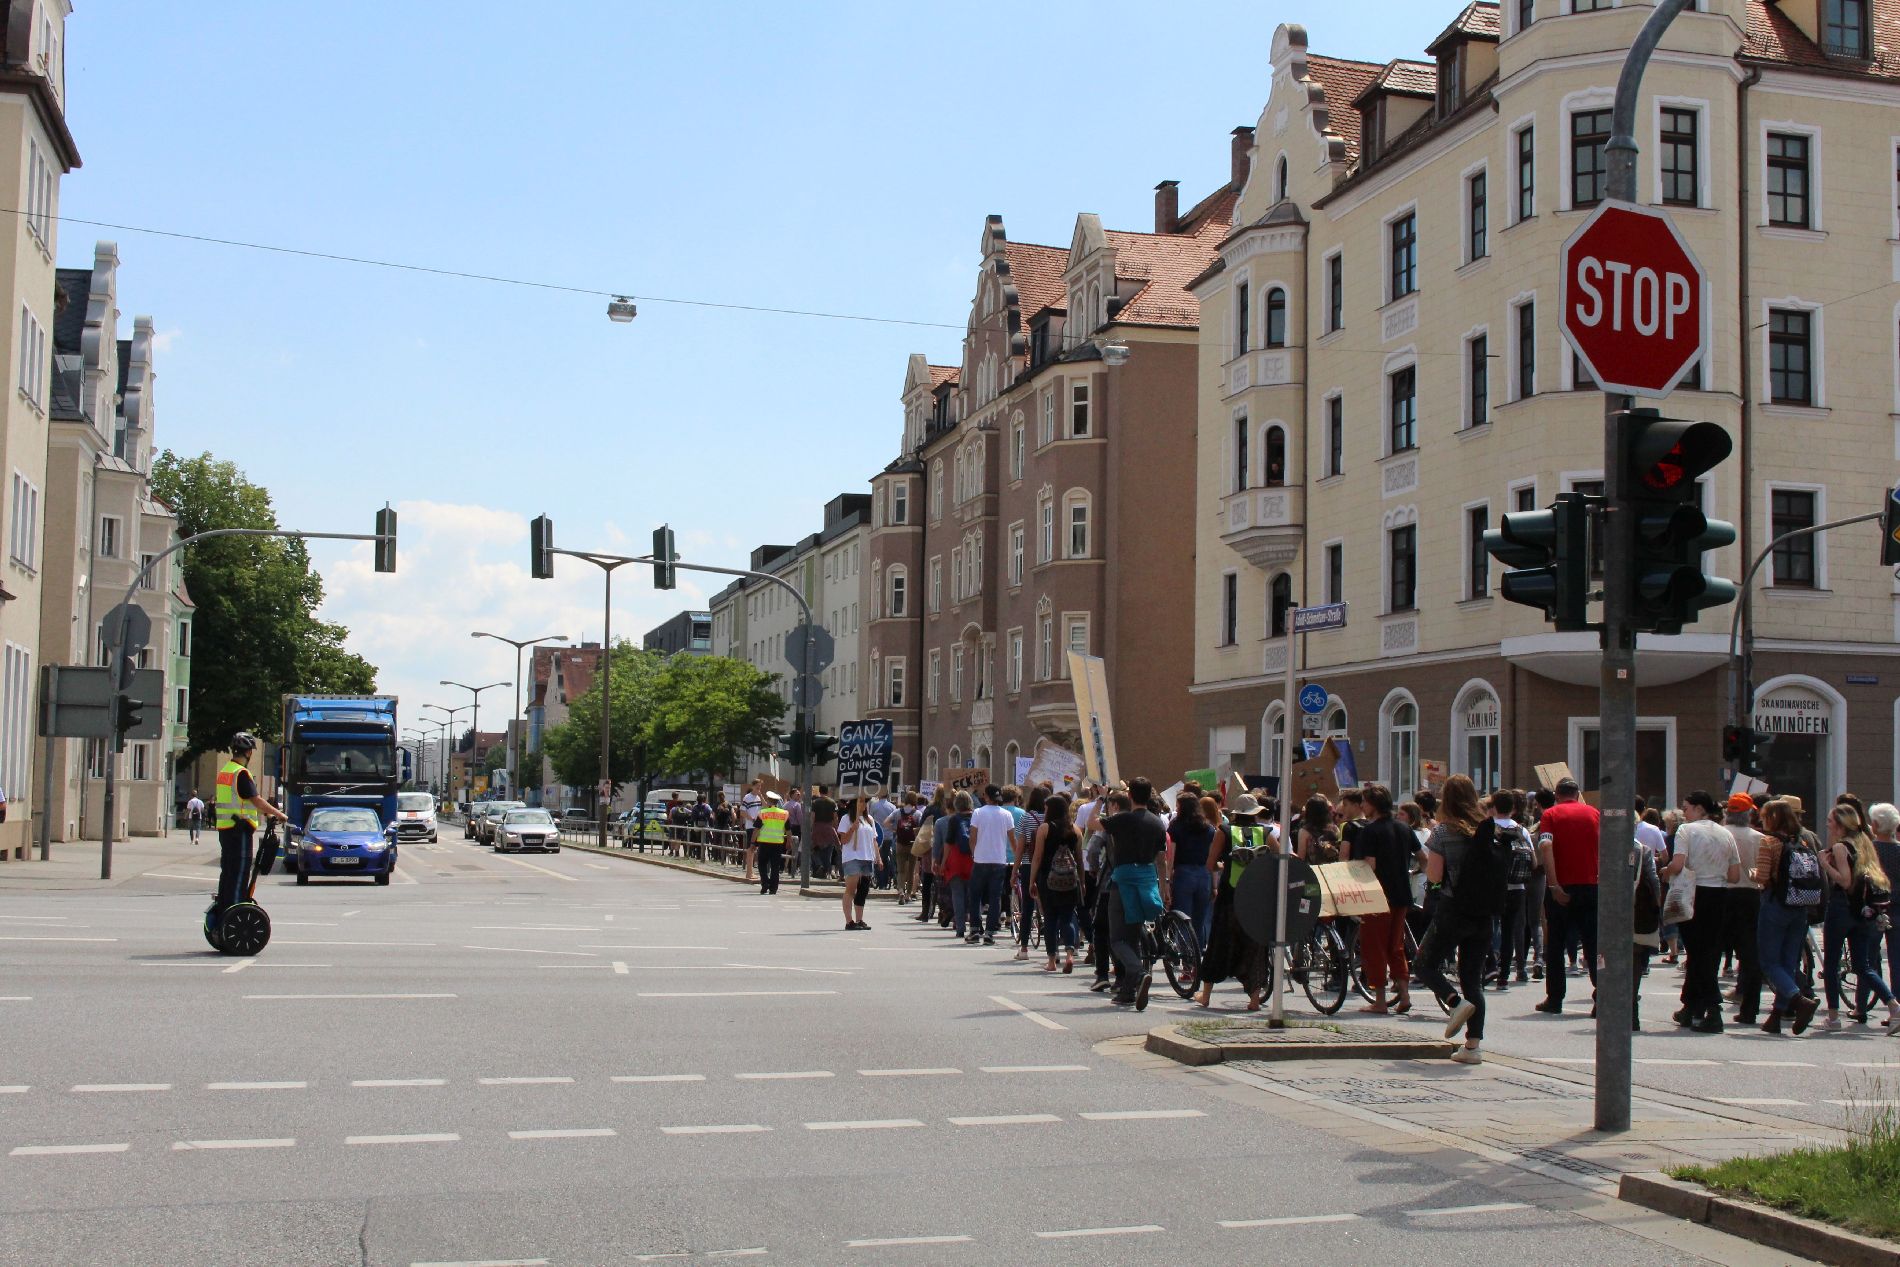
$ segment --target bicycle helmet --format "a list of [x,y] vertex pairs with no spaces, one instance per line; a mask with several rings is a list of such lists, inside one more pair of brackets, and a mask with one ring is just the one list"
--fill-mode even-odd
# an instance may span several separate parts
[[233,738],[230,744],[230,751],[234,753],[247,753],[255,750],[259,746],[255,736],[248,732],[240,731]]

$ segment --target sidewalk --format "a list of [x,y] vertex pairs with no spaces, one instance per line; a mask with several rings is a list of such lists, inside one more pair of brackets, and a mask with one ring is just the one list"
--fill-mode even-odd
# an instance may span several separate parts
[[215,833],[205,829],[198,844],[191,844],[188,833],[181,829],[163,837],[139,836],[113,842],[112,880],[100,880],[101,846],[97,839],[51,843],[49,860],[39,861],[37,842],[27,861],[14,861],[0,868],[0,893],[111,889],[151,871],[168,871],[180,876],[204,873],[207,891],[215,888],[218,856]]

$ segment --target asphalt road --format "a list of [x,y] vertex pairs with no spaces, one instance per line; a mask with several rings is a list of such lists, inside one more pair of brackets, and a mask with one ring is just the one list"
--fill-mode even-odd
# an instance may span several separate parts
[[[836,906],[587,853],[498,858],[445,830],[440,846],[405,845],[396,884],[265,882],[276,938],[255,961],[208,954],[196,927],[213,874],[208,864],[172,865],[108,889],[0,895],[0,1264],[609,1264],[742,1257],[789,1263],[1194,1262],[1545,1261],[1557,1243],[1568,1261],[1593,1264],[1740,1263],[1717,1237],[1697,1253],[1489,1188],[1458,1167],[1295,1130],[1211,1090],[1140,1067],[1118,1042],[1184,1006],[1170,999],[1137,1018],[1082,992],[1086,977],[1047,977],[998,948],[968,948],[877,903],[869,933],[843,933]],[[1639,1057],[1716,1063],[1638,1065],[1645,1084],[1752,1098],[1798,1099],[1825,1118],[1861,1063],[1900,1059],[1900,1043],[1843,1036],[1781,1042],[1643,1034]],[[1560,1061],[1587,1056],[1589,1025],[1576,1017],[1499,1020],[1496,1047]],[[1507,996],[1503,1011],[1529,1013],[1529,990]]]

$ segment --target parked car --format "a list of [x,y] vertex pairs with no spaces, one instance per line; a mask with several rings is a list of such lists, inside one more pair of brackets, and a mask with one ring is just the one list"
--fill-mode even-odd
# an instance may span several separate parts
[[503,852],[533,849],[559,852],[561,847],[557,824],[546,810],[529,808],[509,809],[491,824],[491,844],[495,850]]
[[298,884],[307,884],[311,876],[370,876],[379,885],[389,885],[399,857],[394,826],[385,827],[374,809],[349,806],[320,806],[312,810],[304,827],[292,835],[296,845],[294,868]]
[[571,807],[561,811],[559,821],[563,826],[593,821],[592,813],[587,809],[576,807]]
[[476,822],[476,838],[479,843],[494,844],[495,827],[506,813],[513,810],[526,808],[524,802],[512,800],[498,800],[486,803],[486,811]]
[[398,838],[421,838],[433,843],[438,840],[438,830],[435,817],[436,805],[434,795],[424,792],[404,792],[398,794],[396,819],[395,824]]

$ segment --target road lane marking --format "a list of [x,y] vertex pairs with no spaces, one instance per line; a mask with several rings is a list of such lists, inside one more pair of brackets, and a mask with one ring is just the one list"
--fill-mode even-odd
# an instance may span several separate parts
[[1161,1225],[1146,1224],[1115,1227],[1105,1227],[1059,1230],[1053,1231],[1039,1231],[1034,1234],[1039,1238],[1045,1240],[1159,1233],[1165,1230]]
[[992,1001],[1032,1021],[1043,1028],[1051,1030],[1064,1031],[1068,1028],[1005,996],[989,996]]
[[172,1144],[172,1151],[225,1150],[267,1149],[295,1147],[295,1138],[270,1138],[266,1139],[228,1139],[179,1141]]
[[1351,1213],[1320,1215],[1289,1216],[1255,1219],[1218,1221],[1217,1226],[1227,1229],[1239,1229],[1335,1223],[1359,1220],[1360,1215]]
[[348,1146],[393,1144],[459,1142],[461,1137],[454,1133],[414,1133],[404,1134],[348,1136],[344,1142]]
[[979,1067],[980,1072],[992,1074],[1086,1072],[1091,1068],[1086,1065],[1022,1065],[1018,1066],[985,1066]]
[[224,974],[234,974],[254,965],[257,961],[255,957],[241,959],[241,960],[222,970]]
[[591,926],[550,925],[518,925],[514,926],[473,926],[475,931],[568,931],[601,932],[610,931]]
[[451,1261],[411,1262],[410,1267],[547,1267],[550,1260],[543,1258],[527,1259],[499,1260],[494,1259]]
[[130,1146],[129,1142],[120,1143],[38,1146],[24,1146],[12,1148],[9,1156],[42,1156],[108,1153],[119,1153],[127,1151]]
[[616,1136],[617,1132],[610,1128],[570,1128],[512,1131],[508,1132],[510,1139],[521,1140],[608,1137]]
[[308,1085],[306,1081],[235,1081],[206,1083],[205,1089],[214,1091],[307,1089]]
[[1528,1209],[1526,1203],[1508,1202],[1502,1202],[1458,1207],[1407,1209],[1405,1214],[1411,1217],[1457,1216],[1464,1215],[1497,1213]]
[[627,963],[623,961],[613,961],[612,966],[613,972],[618,975],[628,975],[630,971]]
[[338,927],[339,923],[333,922],[303,921],[273,921],[275,927]]
[[734,1075],[737,1080],[757,1080],[761,1081],[778,1080],[828,1079],[836,1076],[832,1071],[784,1071],[782,1072],[763,1072],[739,1073]]
[[1893,1108],[1900,1107],[1900,1100],[1892,1099],[1831,1099],[1824,1102],[1830,1105],[1846,1108]]
[[1078,1115],[1084,1120],[1099,1121],[1148,1120],[1198,1118],[1207,1116],[1204,1111],[1189,1109],[1177,1109],[1175,1110],[1142,1110],[1083,1112]]
[[578,878],[520,859],[504,855],[496,854],[496,858],[501,861],[506,861],[566,882],[579,883]]
[[1879,1069],[1900,1069],[1900,1062],[1849,1062],[1843,1061],[1837,1063],[1846,1068]]
[[487,946],[475,945],[464,945],[463,949],[470,949],[534,954],[539,955],[555,955],[575,957],[599,957],[587,951],[571,951]]
[[638,997],[647,998],[711,998],[736,997],[832,996],[839,993],[834,990],[739,990],[735,991],[703,991],[639,992]]
[[590,861],[582,860],[582,864],[591,868],[603,870],[612,870],[610,865]]
[[1733,1106],[1744,1107],[1794,1107],[1803,1106],[1806,1102],[1793,1099],[1771,1098],[1720,1097],[1712,1097],[1715,1101]]
[[0,1094],[27,1093],[30,1089],[30,1085],[6,1085],[0,1087]]
[[1797,1061],[1765,1060],[1737,1060],[1730,1062],[1741,1066],[1769,1068],[1811,1068],[1816,1067],[1813,1062]]
[[948,1122],[959,1127],[978,1126],[1057,1123],[1061,1119],[1055,1114],[1017,1114],[1006,1115],[950,1117]]
[[38,941],[61,942],[86,942],[90,943],[109,942],[116,942],[120,939],[113,937],[78,937],[4,934],[0,936],[0,941]]
[[405,1087],[445,1086],[447,1080],[438,1078],[410,1078],[408,1079],[372,1079],[352,1081],[351,1086],[359,1088],[382,1088]]
[[973,1238],[968,1235],[942,1235],[934,1236],[871,1238],[845,1241],[846,1248],[875,1248],[920,1245],[940,1245],[970,1243]]
[[649,1075],[635,1075],[613,1076],[610,1081],[620,1083],[667,1083],[706,1082],[706,1074],[651,1074]]
[[459,997],[452,993],[353,993],[349,994],[260,994],[242,996],[248,1000],[398,1000],[451,999]]
[[924,1122],[916,1119],[874,1119],[872,1120],[804,1122],[805,1129],[816,1131],[880,1130],[888,1129],[921,1128]]
[[353,940],[317,940],[277,939],[277,944],[284,945],[349,946],[380,947],[433,947],[437,943],[416,941],[375,941]]
[[79,1093],[155,1092],[172,1090],[172,1083],[127,1083],[125,1084],[79,1084],[72,1087],[70,1092]]
[[1635,1058],[1634,1063],[1644,1065],[1668,1066],[1677,1067],[1700,1067],[1715,1066],[1722,1063],[1716,1060],[1709,1059],[1660,1058]]
[[728,1125],[670,1126],[661,1128],[663,1133],[670,1135],[738,1134],[749,1133],[761,1133],[770,1131],[770,1127],[757,1124],[730,1124]]
[[0,996],[0,1002],[17,1002],[32,1001],[33,996]]
[[951,1075],[960,1075],[962,1070],[951,1067],[921,1067],[917,1068],[861,1069],[857,1071],[861,1077],[897,1077]]
[[754,1247],[709,1251],[705,1254],[710,1259],[762,1256],[767,1254],[768,1250],[763,1247]]
[[590,944],[582,943],[583,949],[632,950],[674,950],[719,951],[729,950],[731,947],[712,945],[670,945],[648,944]]
[[1552,1057],[1545,1058],[1534,1058],[1537,1063],[1560,1065],[1592,1065],[1596,1063],[1594,1058]]
[[487,1086],[508,1085],[572,1084],[576,1079],[568,1076],[504,1076],[478,1078],[478,1084]]

